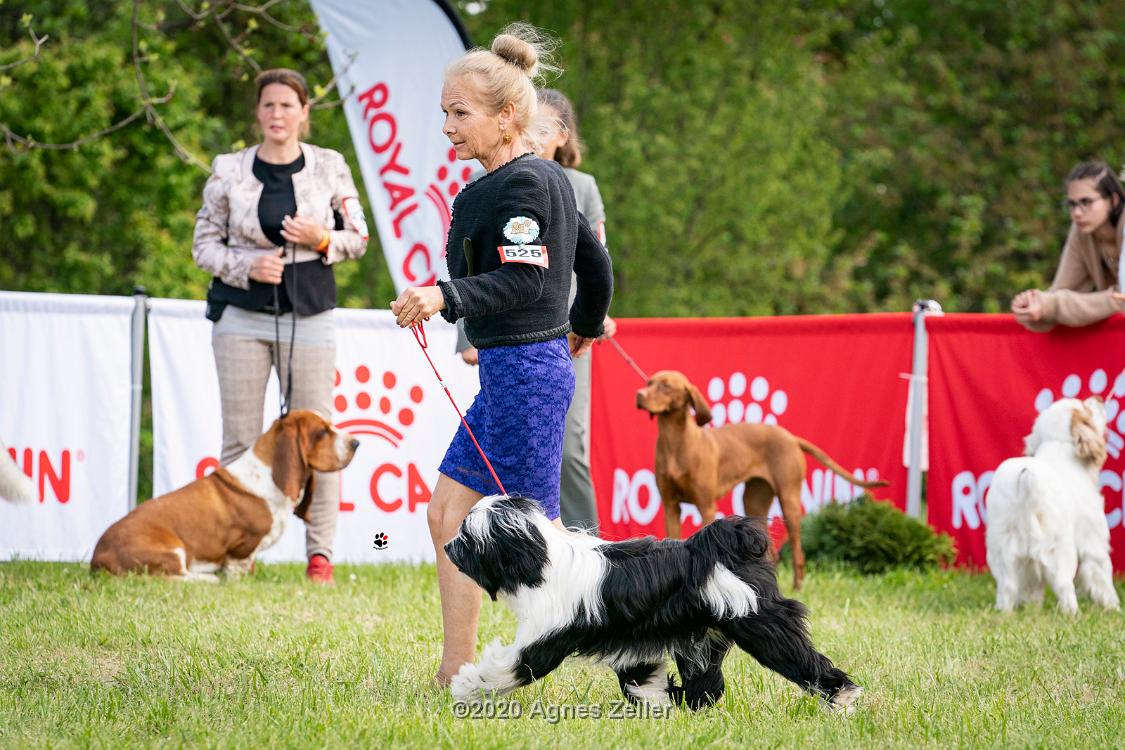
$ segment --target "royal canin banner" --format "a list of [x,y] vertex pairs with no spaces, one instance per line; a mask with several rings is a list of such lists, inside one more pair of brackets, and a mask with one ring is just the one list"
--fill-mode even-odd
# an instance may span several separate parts
[[439,0],[382,0],[373,3],[350,0],[311,0],[326,36],[326,44],[338,87],[385,258],[397,291],[413,285],[433,285],[438,277],[448,278],[443,254],[454,198],[479,165],[474,161],[459,161],[442,130],[440,98],[445,66],[466,51],[469,41],[451,5]]
[[[890,487],[873,490],[874,495],[905,507],[906,473],[903,465],[904,417],[911,363],[912,325],[909,313],[740,319],[619,319],[616,339],[643,371],[680,370],[701,390],[711,406],[714,427],[733,422],[762,422],[780,425],[820,447],[858,478],[890,480]],[[636,407],[636,391],[646,383],[608,343],[598,343],[593,354],[591,456],[602,534],[611,540],[646,534],[664,537],[663,510],[653,471],[658,422]],[[863,492],[807,456],[808,471],[801,490],[805,512],[813,512],[827,501],[848,501]],[[720,514],[743,513],[741,484],[718,503]],[[701,518],[694,506],[683,505],[684,535],[697,531]],[[770,516],[780,514],[776,499]]]
[[[427,505],[438,476],[438,467],[460,421],[411,332],[397,327],[389,311],[335,310],[337,337],[336,379],[331,418],[335,425],[356,437],[361,443],[351,464],[343,471],[334,561],[346,562],[433,561],[434,554],[426,519]],[[204,302],[152,299],[150,308],[149,329],[154,443],[154,494],[164,494],[208,473],[217,467],[221,446],[221,413],[217,378],[211,347],[211,323],[203,317]],[[479,389],[478,373],[455,355],[456,328],[435,317],[426,326],[428,352],[461,409],[466,411]],[[303,561],[305,557],[304,523],[292,515],[278,543],[260,556],[265,561]],[[264,402],[263,431],[279,414],[277,379],[272,374]],[[378,548],[374,542],[377,534],[386,534],[387,544]]]
[[1119,318],[1081,329],[1060,327],[1049,333],[1032,333],[1020,327],[1010,315],[950,315],[926,318],[929,341],[929,381],[930,469],[927,486],[929,524],[955,538],[959,564],[986,567],[987,494],[995,468],[1006,458],[1024,455],[1024,437],[1030,433],[1038,412],[1059,398],[1101,396],[1105,401],[1108,420],[1107,439],[1108,459],[1100,474],[1115,571],[1125,570],[1125,535],[1122,488],[1125,481],[1125,412],[1120,408],[1125,396],[1125,320]]
[[37,502],[18,506],[0,501],[0,559],[23,558],[64,561],[88,560],[101,533],[128,510],[130,405],[131,323],[135,302],[131,297],[121,297],[0,292],[0,440],[18,467],[30,477],[39,494]]

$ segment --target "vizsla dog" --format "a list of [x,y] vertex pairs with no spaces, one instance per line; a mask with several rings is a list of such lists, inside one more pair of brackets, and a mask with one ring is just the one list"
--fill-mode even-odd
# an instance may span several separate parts
[[[658,435],[654,468],[664,510],[666,534],[670,538],[679,538],[681,533],[680,506],[683,501],[699,508],[705,526],[714,520],[717,499],[740,483],[745,482],[744,502],[746,515],[756,519],[764,526],[773,497],[778,497],[793,551],[795,589],[800,590],[804,575],[804,557],[800,542],[801,484],[806,472],[805,452],[811,454],[826,467],[851,483],[864,488],[887,486],[887,481],[859,481],[816,446],[778,426],[765,424],[730,424],[710,430],[701,429],[712,419],[709,406],[699,390],[679,371],[660,371],[636,395],[637,407],[658,417]],[[689,410],[696,412],[693,420]]]
[[155,574],[188,580],[217,581],[217,572],[236,578],[249,571],[255,554],[272,546],[282,534],[288,514],[294,513],[303,519],[313,496],[314,470],[329,472],[344,469],[353,457],[359,441],[335,428],[323,417],[312,410],[296,410],[276,420],[248,451],[227,466],[166,495],[144,503],[110,526],[96,544],[90,568],[116,574],[131,572]]

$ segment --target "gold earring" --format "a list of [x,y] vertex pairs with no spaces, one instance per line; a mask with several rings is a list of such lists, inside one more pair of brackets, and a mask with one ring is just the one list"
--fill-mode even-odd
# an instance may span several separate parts
[[511,141],[511,135],[505,132],[502,139],[504,144],[509,144]]

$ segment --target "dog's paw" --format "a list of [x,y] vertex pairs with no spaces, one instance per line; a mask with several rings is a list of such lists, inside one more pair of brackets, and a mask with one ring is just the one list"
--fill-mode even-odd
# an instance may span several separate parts
[[835,712],[848,716],[854,712],[857,700],[864,691],[860,686],[852,684],[841,688],[836,694],[832,696],[828,702],[829,707]]
[[486,691],[484,681],[476,665],[472,663],[465,663],[451,681],[450,686],[451,694],[455,702],[466,703],[480,702],[484,697]]

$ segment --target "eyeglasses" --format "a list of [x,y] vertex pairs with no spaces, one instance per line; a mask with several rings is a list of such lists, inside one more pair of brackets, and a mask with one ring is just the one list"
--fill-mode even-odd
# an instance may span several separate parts
[[1083,198],[1076,201],[1067,199],[1069,200],[1064,201],[1064,206],[1069,213],[1078,213],[1085,214],[1097,201],[1104,200],[1099,196],[1098,198]]

